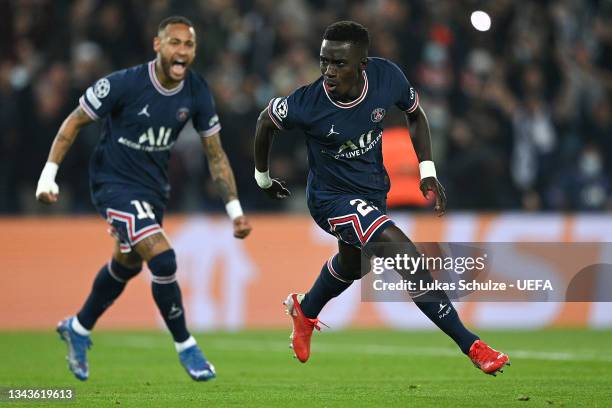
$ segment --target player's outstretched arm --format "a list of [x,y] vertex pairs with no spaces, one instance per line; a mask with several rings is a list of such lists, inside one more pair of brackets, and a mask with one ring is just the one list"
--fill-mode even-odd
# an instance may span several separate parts
[[201,138],[204,151],[207,157],[210,172],[214,183],[222,199],[226,205],[226,209],[229,216],[233,220],[234,237],[242,239],[248,236],[252,229],[247,218],[243,214],[239,200],[234,175],[230,164],[226,154],[222,146],[219,133],[218,132],[210,136],[204,136]]
[[266,108],[260,114],[257,122],[255,136],[254,147],[255,169],[255,179],[258,185],[270,198],[278,200],[284,199],[291,195],[290,191],[286,188],[284,182],[278,179],[272,179],[269,174],[269,167],[270,153],[275,133],[278,129],[270,118]]
[[440,217],[445,214],[447,201],[444,188],[437,179],[435,167],[432,156],[430,131],[428,121],[425,113],[420,105],[413,113],[406,113],[408,125],[414,124],[413,130],[410,133],[413,146],[419,161],[419,167],[421,178],[420,189],[425,197],[428,198],[430,190],[436,195],[436,201],[435,210]]
[[81,128],[94,121],[78,106],[64,121],[55,137],[51,147],[47,162],[44,167],[38,182],[36,193],[36,199],[41,202],[47,204],[52,204],[58,200],[59,192],[59,188],[55,181],[58,168],[77,136]]

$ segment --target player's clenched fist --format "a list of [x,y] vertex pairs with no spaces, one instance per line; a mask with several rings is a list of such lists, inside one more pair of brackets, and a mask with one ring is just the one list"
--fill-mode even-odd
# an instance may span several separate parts
[[59,188],[55,181],[55,177],[59,166],[55,163],[47,162],[41,173],[36,190],[36,199],[41,202],[47,204],[55,203],[58,199],[59,193]]
[[234,237],[241,239],[246,238],[250,233],[252,229],[246,216],[241,216],[234,219],[233,221]]
[[436,200],[435,209],[436,213],[440,216],[444,215],[446,211],[447,201],[445,190],[441,183],[437,179],[436,177],[428,177],[421,180],[420,189],[423,195],[427,199],[429,199],[429,192],[434,192]]

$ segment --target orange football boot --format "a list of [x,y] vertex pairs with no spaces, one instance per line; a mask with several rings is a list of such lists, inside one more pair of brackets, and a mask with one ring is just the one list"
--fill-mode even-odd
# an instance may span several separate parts
[[286,308],[286,313],[292,318],[293,326],[293,330],[290,338],[293,342],[290,346],[293,350],[296,358],[303,363],[307,361],[310,355],[310,349],[311,337],[314,329],[320,330],[319,321],[318,319],[312,319],[305,316],[300,306],[300,304],[305,295],[301,294],[291,293],[283,303]]
[[505,354],[493,349],[484,342],[480,340],[476,340],[470,348],[468,355],[474,365],[485,373],[495,376],[497,372],[503,372],[502,368],[507,365],[510,365],[509,357]]

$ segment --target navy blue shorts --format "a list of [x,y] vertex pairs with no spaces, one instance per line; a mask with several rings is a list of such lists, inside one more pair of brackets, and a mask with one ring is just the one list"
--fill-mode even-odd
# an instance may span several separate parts
[[379,234],[389,225],[394,223],[386,214],[386,197],[366,197],[362,195],[332,194],[327,194],[323,197],[318,194],[309,194],[308,204],[311,215],[317,224],[324,230],[347,244],[360,248]]
[[92,201],[98,212],[104,217],[111,227],[109,231],[119,242],[121,252],[127,253],[131,251],[132,247],[144,239],[161,231],[165,207],[165,202],[154,193],[129,186],[105,184],[92,189]]

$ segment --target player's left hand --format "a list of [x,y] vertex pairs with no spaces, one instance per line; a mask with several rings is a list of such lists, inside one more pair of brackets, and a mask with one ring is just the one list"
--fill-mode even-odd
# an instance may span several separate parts
[[287,189],[284,181],[277,179],[272,179],[272,184],[267,188],[263,189],[267,196],[275,200],[281,200],[291,196],[291,192]]
[[441,184],[436,177],[427,177],[420,181],[420,189],[425,198],[429,200],[429,193],[430,191],[434,193],[436,197],[436,203],[434,208],[438,216],[444,215],[446,211],[447,200],[444,187]]
[[234,237],[239,239],[243,239],[247,237],[251,232],[252,228],[247,218],[243,215],[234,219],[233,222]]

